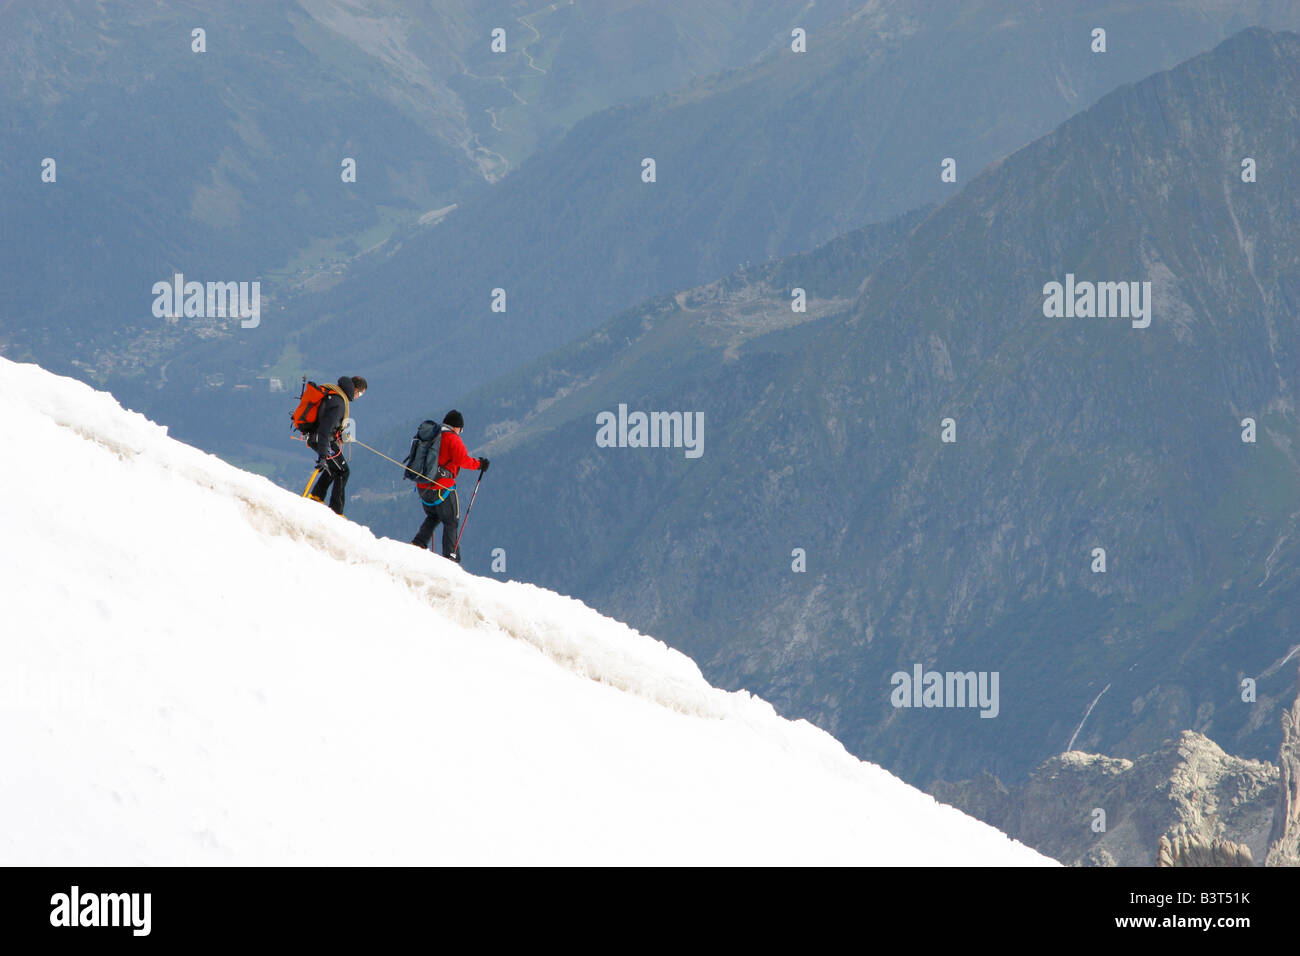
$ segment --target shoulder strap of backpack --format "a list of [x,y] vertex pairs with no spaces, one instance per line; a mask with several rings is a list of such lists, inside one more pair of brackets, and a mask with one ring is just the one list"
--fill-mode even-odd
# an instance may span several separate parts
[[433,443],[440,453],[435,456],[430,468],[439,479],[449,478],[452,477],[452,473],[441,465],[438,459],[440,456],[441,440],[444,435],[452,431],[452,429],[444,424],[439,424],[439,431]]
[[334,384],[325,384],[319,387],[321,387],[323,393],[327,396],[332,393],[341,397],[344,403],[344,413],[342,421],[340,425],[340,430],[345,425],[350,415],[350,404],[346,394]]
[[428,451],[425,462],[425,468],[426,472],[432,471],[436,476],[441,446],[441,440],[443,433],[443,428],[441,424],[437,424],[437,430],[430,441]]

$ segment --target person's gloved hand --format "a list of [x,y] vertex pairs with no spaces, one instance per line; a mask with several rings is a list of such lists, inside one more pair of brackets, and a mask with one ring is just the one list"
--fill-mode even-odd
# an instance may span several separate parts
[[479,457],[479,469],[481,474],[485,474],[488,469],[491,461],[485,457]]

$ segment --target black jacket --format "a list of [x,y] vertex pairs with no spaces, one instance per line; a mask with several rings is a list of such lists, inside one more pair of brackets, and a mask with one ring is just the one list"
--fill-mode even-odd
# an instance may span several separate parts
[[[317,427],[309,443],[321,457],[328,458],[337,453],[338,447],[335,442],[336,434],[343,425],[345,405],[343,397],[332,391],[322,400],[317,419]],[[338,379],[337,388],[345,394],[349,402],[355,398],[355,390],[349,375]]]

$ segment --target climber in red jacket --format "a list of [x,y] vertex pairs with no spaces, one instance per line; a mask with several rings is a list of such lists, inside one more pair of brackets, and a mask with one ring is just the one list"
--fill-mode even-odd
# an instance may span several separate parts
[[427,470],[422,473],[433,481],[417,480],[417,487],[425,515],[423,523],[411,543],[424,549],[429,546],[438,523],[443,524],[443,556],[460,563],[460,555],[456,548],[460,518],[455,485],[457,476],[462,467],[486,473],[490,463],[488,457],[476,458],[470,456],[460,436],[464,426],[463,416],[455,408],[445,415],[441,428],[436,471]]

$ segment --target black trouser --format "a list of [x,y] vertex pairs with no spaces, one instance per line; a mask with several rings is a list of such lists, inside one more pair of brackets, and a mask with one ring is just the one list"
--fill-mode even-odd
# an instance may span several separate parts
[[425,516],[424,520],[412,543],[423,548],[428,547],[437,526],[441,521],[443,528],[443,556],[459,562],[459,556],[456,551],[459,523],[458,501],[456,492],[453,488],[441,502],[435,503],[427,499],[435,498],[437,493],[431,490],[421,493],[421,501]]
[[330,491],[329,507],[339,515],[343,515],[345,499],[345,487],[350,473],[348,463],[341,453],[325,462],[309,493],[313,497],[323,501],[327,491]]

